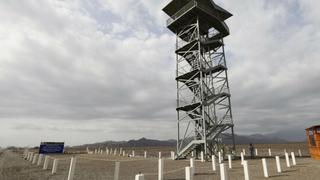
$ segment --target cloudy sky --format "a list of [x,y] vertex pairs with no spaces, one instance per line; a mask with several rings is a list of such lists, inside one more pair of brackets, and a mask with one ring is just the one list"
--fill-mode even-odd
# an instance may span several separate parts
[[[0,0],[0,146],[16,145],[29,146],[37,145],[41,140],[65,141],[68,145],[72,145],[109,140],[125,140],[143,137],[162,139],[176,138],[175,86],[174,37],[165,27],[166,16],[161,10],[170,0],[48,0],[44,1],[30,0]],[[305,127],[315,124],[320,124],[320,51],[320,0],[215,0],[220,5],[235,15],[226,22],[230,25],[231,35],[225,39],[232,96],[235,130],[237,134],[271,133],[282,131],[302,131]]]

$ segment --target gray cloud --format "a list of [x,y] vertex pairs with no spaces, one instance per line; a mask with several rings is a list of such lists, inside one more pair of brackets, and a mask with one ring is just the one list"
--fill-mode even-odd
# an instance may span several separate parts
[[[160,10],[169,1],[129,0],[118,1],[106,0],[65,2],[66,1],[21,1],[0,2],[0,33],[0,117],[0,137],[12,137],[0,139],[3,145],[15,144],[32,145],[43,139],[64,140],[71,144],[78,144],[109,139],[121,140],[145,136],[164,139],[174,138],[176,133],[175,88],[174,36],[165,27],[166,16]],[[254,1],[218,0],[216,1],[235,15],[228,22],[232,34],[226,39],[227,61],[228,59],[234,118],[237,133],[268,133],[286,129],[299,129],[317,123],[320,115],[318,108],[320,104],[319,96],[320,64],[317,60],[320,43],[318,2],[314,1],[270,1],[262,0]],[[26,137],[34,137],[29,141],[20,140],[17,132]],[[40,137],[38,133],[46,134]]]

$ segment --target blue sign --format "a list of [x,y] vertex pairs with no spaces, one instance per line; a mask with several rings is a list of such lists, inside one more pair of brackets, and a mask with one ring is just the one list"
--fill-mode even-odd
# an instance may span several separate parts
[[64,152],[64,142],[41,142],[39,150],[39,154],[63,154]]

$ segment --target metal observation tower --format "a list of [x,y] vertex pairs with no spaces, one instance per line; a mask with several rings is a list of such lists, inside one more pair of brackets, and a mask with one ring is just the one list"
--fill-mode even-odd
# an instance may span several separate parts
[[176,34],[176,70],[177,92],[177,111],[178,125],[177,152],[176,159],[180,159],[185,158],[193,152],[195,156],[199,157],[201,150],[204,154],[204,158],[207,159],[212,155],[216,155],[222,148],[226,140],[232,146],[229,150],[233,152],[235,147],[233,127],[234,127],[231,108],[230,95],[226,62],[224,50],[224,45],[223,38],[229,35],[229,29],[224,21],[233,15],[210,0],[173,0],[162,9],[170,17],[167,21],[167,28]]

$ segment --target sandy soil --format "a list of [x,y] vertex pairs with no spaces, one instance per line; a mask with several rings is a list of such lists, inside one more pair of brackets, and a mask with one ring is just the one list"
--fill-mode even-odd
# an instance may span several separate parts
[[[120,180],[133,180],[135,175],[140,172],[145,174],[145,180],[153,180],[157,179],[157,166],[158,160],[152,157],[145,159],[141,157],[130,158],[103,154],[101,155],[92,155],[82,154],[76,155],[77,161],[75,176],[74,180],[112,180],[114,175],[114,167],[115,161],[120,161]],[[0,156],[0,180],[62,180],[67,179],[68,171],[71,155],[50,156],[53,158],[59,158],[58,172],[52,176],[51,172],[53,160],[51,158],[49,169],[47,170],[42,170],[43,163],[40,167],[29,162],[23,159],[20,154],[8,151],[4,151]],[[281,162],[283,173],[279,174],[276,172],[275,159],[273,158],[268,158],[267,160],[270,178],[268,179],[281,180],[315,180],[320,179],[320,161],[313,160],[307,157],[299,158],[297,156],[297,166],[289,168],[286,167],[284,158],[282,156]],[[188,160],[173,161],[169,159],[165,159],[165,180],[184,180],[184,167],[190,165]],[[215,172],[212,171],[211,162],[204,162],[196,161],[196,173],[195,180],[205,180],[220,179],[219,174],[219,169]],[[260,158],[253,160],[248,160],[249,164],[250,178],[254,180],[266,179],[263,177],[262,164]],[[233,162],[233,168],[228,170],[228,173],[231,180],[243,180],[243,169],[238,159]],[[283,152],[284,145],[279,146],[279,151],[274,150],[275,153],[279,153]],[[138,155],[142,155],[143,150],[135,152]],[[290,152],[291,148],[286,146],[287,151]],[[295,148],[291,150],[297,151]],[[264,147],[269,147],[269,144]],[[157,154],[155,151],[153,154]]]

